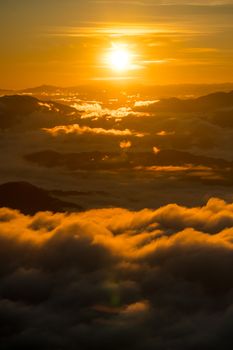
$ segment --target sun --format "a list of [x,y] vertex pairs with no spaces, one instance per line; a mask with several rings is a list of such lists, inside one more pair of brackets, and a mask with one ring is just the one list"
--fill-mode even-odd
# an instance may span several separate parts
[[121,72],[129,70],[131,65],[131,54],[127,48],[122,47],[114,46],[109,54],[108,59],[108,63],[111,69],[112,69],[115,71]]
[[128,69],[129,69],[130,63],[130,56],[128,51],[124,49],[114,49],[116,50],[112,51],[109,58],[110,58],[110,64],[113,69],[119,71],[124,71]]

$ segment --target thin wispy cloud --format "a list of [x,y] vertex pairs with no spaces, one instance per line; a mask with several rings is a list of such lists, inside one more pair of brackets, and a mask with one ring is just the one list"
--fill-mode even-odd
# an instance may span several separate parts
[[51,36],[64,37],[86,37],[84,38],[93,37],[104,37],[104,36],[112,38],[122,37],[126,37],[155,36],[159,36],[163,37],[170,36],[198,36],[206,33],[201,30],[197,30],[187,27],[178,27],[177,23],[171,24],[173,23],[168,24],[167,22],[157,24],[145,22],[146,23],[137,23],[133,24],[113,22],[102,22],[98,23],[89,23],[85,26],[73,27],[62,27],[48,28],[44,35]]

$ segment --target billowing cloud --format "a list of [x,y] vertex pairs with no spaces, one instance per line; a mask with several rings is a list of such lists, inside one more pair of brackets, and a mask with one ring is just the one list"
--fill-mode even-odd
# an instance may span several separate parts
[[4,208],[0,209],[0,276],[1,346],[5,349],[12,349],[16,347],[44,349],[58,348],[63,349],[94,349],[97,343],[103,349],[133,348],[138,349],[164,349],[227,348],[231,339],[233,282],[231,276],[231,267],[233,263],[233,205],[213,198],[203,207],[186,208],[173,204],[154,210],[145,209],[136,213],[119,208],[96,210],[71,214],[53,214],[49,212],[41,212],[32,217],[23,215],[16,211]]

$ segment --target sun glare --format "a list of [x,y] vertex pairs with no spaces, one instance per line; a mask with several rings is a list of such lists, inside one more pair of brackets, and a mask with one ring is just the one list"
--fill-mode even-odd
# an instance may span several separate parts
[[111,68],[112,69],[116,71],[120,71],[120,72],[129,70],[130,69],[131,59],[131,55],[127,48],[121,47],[113,47],[113,48],[110,53],[108,59],[108,63]]

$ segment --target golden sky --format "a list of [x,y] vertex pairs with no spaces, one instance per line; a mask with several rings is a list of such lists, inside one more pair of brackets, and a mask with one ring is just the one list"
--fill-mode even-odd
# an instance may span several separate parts
[[[96,0],[40,0],[9,0],[0,2],[0,43],[1,47],[0,64],[0,88],[20,88],[43,84],[50,84],[62,86],[70,86],[97,81],[123,80],[151,84],[208,83],[233,81],[233,0],[219,1],[211,0],[207,1],[181,0],[130,0],[126,1]],[[122,56],[127,62],[126,67],[119,69],[112,63]],[[111,54],[118,50],[117,56]]]

